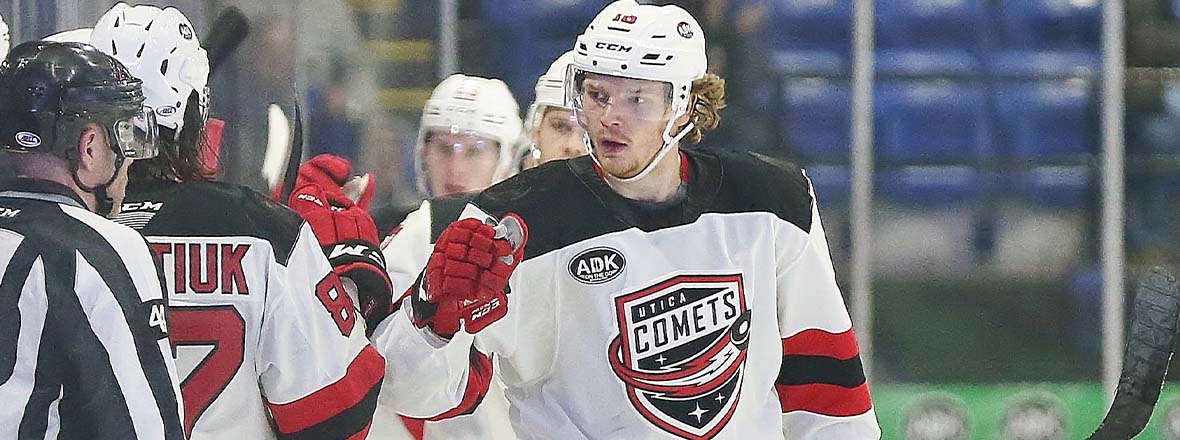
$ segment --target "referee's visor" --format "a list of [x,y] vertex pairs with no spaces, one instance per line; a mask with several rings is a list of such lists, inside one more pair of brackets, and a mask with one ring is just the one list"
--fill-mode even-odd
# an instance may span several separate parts
[[113,120],[110,129],[113,144],[124,157],[132,159],[145,159],[157,156],[159,151],[159,141],[158,128],[153,108],[145,106],[138,114],[123,118],[117,118]]

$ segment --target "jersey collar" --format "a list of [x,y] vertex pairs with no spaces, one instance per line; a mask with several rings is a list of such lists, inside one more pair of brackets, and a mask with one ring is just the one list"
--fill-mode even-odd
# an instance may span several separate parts
[[14,198],[44,201],[54,203],[70,205],[83,209],[87,209],[80,196],[67,186],[57,182],[40,179],[18,177],[4,180],[0,183],[0,198]]
[[674,224],[683,224],[684,220],[693,221],[713,206],[720,190],[723,172],[720,162],[716,156],[708,152],[692,150],[681,150],[681,176],[687,187],[687,195],[680,201],[655,209],[634,200],[628,199],[614,191],[599,174],[598,170],[588,155],[566,161],[572,172],[620,222],[646,230],[654,230]]

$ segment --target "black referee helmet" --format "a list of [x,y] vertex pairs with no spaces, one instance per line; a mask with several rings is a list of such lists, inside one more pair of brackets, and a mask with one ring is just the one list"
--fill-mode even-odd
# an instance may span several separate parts
[[22,44],[12,49],[0,66],[0,151],[53,153],[71,160],[75,159],[78,139],[87,124],[93,123],[105,129],[108,141],[119,156],[134,159],[154,156],[156,152],[155,125],[150,112],[145,112],[141,81],[132,76],[120,62],[91,46],[83,44],[36,41]]

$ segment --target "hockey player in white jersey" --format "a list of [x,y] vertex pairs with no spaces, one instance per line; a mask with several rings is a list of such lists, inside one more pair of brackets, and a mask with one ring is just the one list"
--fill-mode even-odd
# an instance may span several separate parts
[[177,353],[185,405],[184,430],[189,439],[363,438],[370,428],[385,361],[366,340],[364,324],[311,228],[294,212],[245,187],[210,181],[212,174],[201,158],[207,99],[208,60],[188,19],[177,9],[119,4],[100,18],[90,37],[92,45],[122,61],[144,84],[147,102],[155,109],[163,146],[159,157],[133,164],[128,193],[116,221],[139,230],[148,240],[163,266],[171,308],[172,339]]
[[[382,244],[388,257],[386,262],[395,292],[402,293],[408,289],[425,266],[435,240],[447,225],[457,219],[462,210],[478,192],[464,192],[426,200],[402,222],[392,229],[394,233]],[[529,109],[529,120],[538,122],[530,132],[530,151],[547,151],[540,157],[547,161],[576,156],[583,148],[580,126],[568,127],[561,124],[569,121],[563,113],[571,116],[573,111],[564,106],[564,73],[572,57],[572,53],[567,53],[554,62],[547,73],[540,78],[537,85],[537,100]],[[481,131],[498,134],[493,137],[499,142],[506,142],[520,134],[519,125],[513,126],[511,116],[515,105],[502,82],[486,79],[478,88],[490,99],[481,101],[449,100],[440,96],[438,101],[426,104],[428,108],[446,109],[432,115],[430,121],[424,113],[422,130],[437,130],[444,122],[460,131]],[[577,133],[577,147],[569,147],[567,137]],[[487,122],[503,118],[505,125],[493,125]],[[481,90],[489,88],[496,89],[496,93],[488,93]],[[427,186],[434,185],[428,172]],[[494,183],[489,181],[485,187],[473,188],[479,191]],[[540,124],[540,120],[549,118],[549,124]]]
[[[477,193],[465,192],[423,201],[419,209],[409,214],[384,244],[389,272],[395,292],[407,292],[424,268],[438,234],[450,223],[456,220],[464,207]],[[489,133],[503,146],[512,145],[509,141],[519,135],[519,121],[511,117],[516,112],[515,104],[504,83],[494,80],[477,79],[471,85],[479,92],[476,100],[456,99],[454,88],[444,89],[442,85],[427,106],[421,130],[435,130],[448,123],[452,129]],[[538,159],[548,161],[579,155],[583,149],[581,137],[582,130],[572,118],[572,111],[564,106],[564,77],[573,53],[568,53],[556,59],[546,73],[539,78],[536,88],[536,100],[528,110],[530,148]],[[510,436],[503,429],[497,430],[497,426],[507,426],[507,414],[503,407],[503,397],[494,383],[490,394],[473,414],[426,424],[424,435],[425,439],[448,438],[487,439]],[[428,172],[426,177],[433,179],[434,175]],[[426,186],[436,186],[432,180]],[[503,124],[492,123],[501,120]]]
[[[466,204],[477,192],[514,173],[512,150],[521,134],[521,123],[516,102],[506,85],[501,80],[456,74],[447,78],[436,87],[424,107],[415,154],[419,190],[437,197],[424,201],[409,217],[387,207],[373,213],[380,232],[397,231],[386,245],[401,249],[389,270],[394,292],[406,292],[424,267],[434,239],[442,228],[456,219]],[[403,419],[408,431],[427,440],[442,439],[480,439],[511,438],[510,433],[498,432],[494,426],[507,426],[507,415],[502,395],[494,393],[478,411],[445,420]],[[345,159],[321,154],[301,167],[299,186],[306,182],[333,187],[344,182],[351,168]],[[326,190],[339,191],[340,187]]]
[[569,51],[558,57],[538,80],[535,89],[535,99],[527,111],[525,122],[527,141],[522,144],[522,150],[517,155],[521,162],[521,170],[529,169],[546,162],[580,156],[587,153],[583,141],[584,131],[578,123],[571,108],[565,104],[564,95],[565,91],[564,82],[566,70],[573,58],[573,52]]
[[[390,361],[384,395],[400,414],[435,418],[471,411],[489,386],[494,356],[497,376],[505,383],[514,431],[522,438],[603,439],[723,438],[742,439],[874,439],[880,437],[850,320],[838,289],[810,183],[798,166],[752,154],[682,150],[718,124],[724,101],[724,80],[706,72],[704,36],[698,22],[680,7],[640,5],[633,0],[620,0],[606,7],[576,41],[574,61],[567,74],[567,97],[585,130],[590,156],[548,163],[485,190],[466,207],[462,218],[441,232],[428,263],[399,309],[375,330],[374,342]],[[390,246],[388,258],[400,251]]]

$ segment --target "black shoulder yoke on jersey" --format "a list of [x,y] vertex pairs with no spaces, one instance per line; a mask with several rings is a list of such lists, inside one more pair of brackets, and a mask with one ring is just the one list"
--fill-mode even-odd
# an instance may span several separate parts
[[370,214],[374,221],[377,228],[378,235],[382,238],[394,231],[397,227],[403,223],[405,219],[410,213],[419,208],[420,204],[413,205],[386,205],[370,208]]
[[[156,213],[139,231],[146,236],[188,236],[221,237],[244,236],[259,238],[270,242],[277,262],[286,265],[303,221],[294,211],[247,187],[220,182],[194,182],[181,184],[167,183],[129,187],[123,206]],[[122,222],[125,217],[135,216],[136,210],[120,212],[118,219]]]
[[431,243],[435,243],[442,232],[449,224],[457,221],[468,203],[472,201],[480,192],[469,192],[450,195],[430,199],[431,228]]
[[808,181],[799,167],[788,162],[746,152],[683,150],[689,165],[688,191],[685,199],[667,206],[655,208],[643,206],[614,192],[597,173],[593,161],[587,156],[544,164],[491,187],[475,198],[473,203],[488,213],[499,217],[511,212],[521,215],[529,229],[529,241],[526,247],[526,259],[594,237],[634,227],[649,231],[690,224],[706,213],[723,213],[768,212],[808,233],[811,229],[813,200]]

